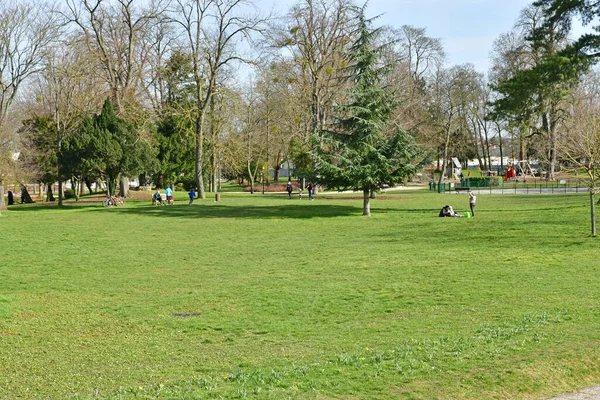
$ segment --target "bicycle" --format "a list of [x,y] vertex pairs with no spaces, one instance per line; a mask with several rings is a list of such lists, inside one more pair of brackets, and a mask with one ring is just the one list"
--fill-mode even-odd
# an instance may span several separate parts
[[107,196],[106,200],[104,202],[104,206],[109,207],[118,206],[122,206],[125,204],[125,200],[123,197],[119,196]]

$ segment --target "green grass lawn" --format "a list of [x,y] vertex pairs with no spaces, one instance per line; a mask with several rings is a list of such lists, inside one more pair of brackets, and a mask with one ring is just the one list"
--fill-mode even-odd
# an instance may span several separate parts
[[315,201],[287,199],[285,194],[260,195],[222,194],[222,201],[204,200],[187,207],[186,194],[177,192],[177,206],[152,207],[149,200],[109,209],[96,205],[69,205],[62,209],[38,205],[13,206],[0,219],[0,398],[250,399],[538,399],[600,382],[600,265],[597,239],[589,237],[588,195],[479,196],[475,218],[437,218],[440,207],[449,203],[460,212],[468,209],[468,196],[417,192],[387,193],[372,202],[372,218],[361,217],[361,196],[319,195]]

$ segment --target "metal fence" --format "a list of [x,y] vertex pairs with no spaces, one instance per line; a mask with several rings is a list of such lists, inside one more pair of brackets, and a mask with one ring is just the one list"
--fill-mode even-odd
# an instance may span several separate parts
[[544,179],[532,179],[534,178],[517,182],[503,181],[496,185],[477,186],[469,185],[461,185],[455,182],[451,182],[443,183],[439,185],[435,182],[429,182],[429,190],[436,191],[439,193],[457,193],[471,191],[476,193],[503,194],[551,194],[588,192],[588,186],[586,182],[578,179],[549,181]]

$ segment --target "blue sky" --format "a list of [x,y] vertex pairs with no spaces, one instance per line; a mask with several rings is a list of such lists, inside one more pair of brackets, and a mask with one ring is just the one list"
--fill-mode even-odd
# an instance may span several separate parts
[[[369,16],[383,14],[379,21],[383,24],[398,27],[404,25],[410,25],[420,28],[426,28],[428,36],[442,39],[448,56],[449,65],[471,63],[481,72],[487,72],[489,65],[489,56],[493,42],[500,34],[511,30],[522,9],[531,4],[533,0],[370,0],[367,9]],[[258,4],[263,7],[270,5],[274,5],[276,11],[283,12],[298,1],[295,0],[259,0]]]

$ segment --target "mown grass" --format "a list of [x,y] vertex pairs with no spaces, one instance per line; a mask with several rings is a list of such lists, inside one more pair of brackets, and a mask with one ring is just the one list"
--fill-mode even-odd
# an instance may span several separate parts
[[94,205],[69,205],[62,209],[35,205],[14,206],[0,219],[0,398],[208,398],[304,399],[321,398],[366,399],[536,399],[600,382],[600,281],[597,240],[588,236],[589,213],[587,195],[478,196],[477,218],[437,218],[438,209],[449,203],[461,212],[468,208],[467,196],[414,192],[387,193],[374,201],[372,218],[361,217],[361,201],[355,196],[319,195],[315,201],[286,200],[286,195],[222,195],[222,202],[199,201],[189,208],[182,192],[175,207],[153,207],[146,201],[109,209]]

